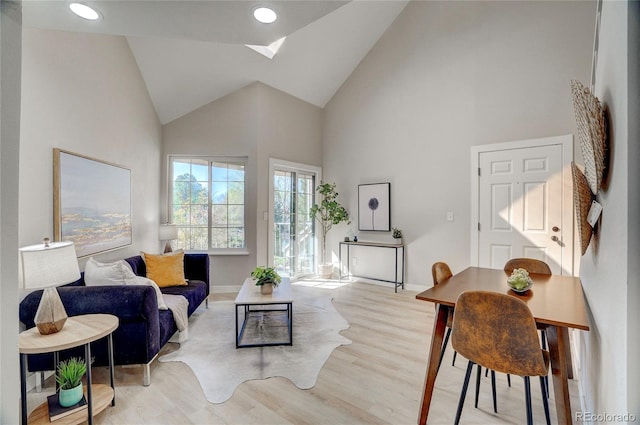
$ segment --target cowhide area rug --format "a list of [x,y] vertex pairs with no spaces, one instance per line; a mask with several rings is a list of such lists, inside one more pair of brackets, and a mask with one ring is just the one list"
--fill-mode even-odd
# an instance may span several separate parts
[[[349,324],[333,307],[330,296],[318,289],[292,284],[294,300],[293,305],[293,346],[284,346],[235,348],[235,304],[231,301],[220,301],[209,303],[209,309],[200,308],[192,316],[189,322],[189,339],[181,344],[179,349],[158,359],[162,362],[181,361],[188,365],[197,377],[207,399],[213,403],[221,403],[229,399],[240,384],[245,381],[273,377],[284,377],[290,379],[299,389],[310,389],[315,385],[320,371],[326,361],[337,346],[351,344],[350,340],[338,333],[349,328]],[[264,328],[265,320],[259,320],[252,326]],[[245,333],[260,332],[248,327]],[[286,329],[286,325],[279,328]],[[283,314],[282,320],[286,320]]]

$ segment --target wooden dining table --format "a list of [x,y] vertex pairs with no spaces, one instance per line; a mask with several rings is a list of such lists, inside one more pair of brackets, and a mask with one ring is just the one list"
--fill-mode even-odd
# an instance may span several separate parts
[[457,298],[463,292],[471,290],[481,290],[509,294],[522,300],[527,304],[537,324],[545,326],[549,348],[556,410],[559,424],[572,424],[572,417],[568,381],[572,376],[571,356],[568,329],[571,328],[588,331],[589,327],[586,303],[580,279],[572,276],[530,274],[533,284],[532,288],[524,294],[517,294],[508,287],[507,280],[510,274],[502,270],[474,267],[469,267],[444,282],[416,295],[417,299],[436,303],[436,318],[434,322],[422,400],[418,423],[422,425],[426,424],[438,370],[438,366],[448,315],[453,313]]

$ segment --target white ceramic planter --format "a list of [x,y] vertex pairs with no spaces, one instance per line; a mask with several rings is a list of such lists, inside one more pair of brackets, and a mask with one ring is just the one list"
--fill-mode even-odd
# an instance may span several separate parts
[[328,279],[332,277],[333,271],[333,264],[331,263],[321,263],[319,264],[318,265],[318,276],[322,278]]

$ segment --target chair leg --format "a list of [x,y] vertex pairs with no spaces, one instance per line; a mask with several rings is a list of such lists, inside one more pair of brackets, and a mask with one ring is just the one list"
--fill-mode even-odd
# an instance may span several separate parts
[[478,406],[479,397],[479,393],[481,378],[481,371],[482,367],[478,363],[477,368],[476,385],[475,402],[474,407],[477,408]]
[[525,388],[526,410],[527,420],[527,424],[529,425],[533,425],[532,412],[531,399],[530,380],[531,379],[527,376],[524,377]]
[[548,378],[545,376],[541,376],[540,378],[540,382],[542,394],[542,398],[545,415],[546,423],[546,425],[551,425],[550,414],[549,409],[548,398],[548,394],[546,390],[546,386],[548,383],[548,379],[546,383],[544,378]]
[[452,366],[455,366],[456,356],[457,358],[457,353],[455,350],[454,353],[452,362]]
[[454,424],[457,425],[459,424],[462,411],[465,399],[472,369],[474,364],[472,361],[469,361],[468,364],[463,385],[457,410]]
[[493,402],[494,412],[497,413],[497,401],[496,386],[495,371],[491,370],[491,376],[492,390]]
[[438,366],[437,371],[439,371],[440,366],[442,362],[444,355],[450,336],[451,332],[451,328],[447,328],[447,330],[444,341],[442,347]]
[[507,376],[508,386],[511,387],[511,381],[510,374],[507,374]]
[[[494,412],[497,413],[497,397],[496,388],[495,371],[491,370],[491,374],[492,394],[493,400]],[[479,407],[478,406],[481,377],[481,367],[482,366],[478,365],[477,372],[476,385],[475,404],[475,408]],[[485,375],[486,377],[489,369],[485,367]]]
[[[547,350],[547,344],[546,331],[547,330],[544,329],[540,330],[541,338],[541,345],[543,350]],[[545,376],[545,382],[547,398],[549,397],[549,389],[548,376]]]

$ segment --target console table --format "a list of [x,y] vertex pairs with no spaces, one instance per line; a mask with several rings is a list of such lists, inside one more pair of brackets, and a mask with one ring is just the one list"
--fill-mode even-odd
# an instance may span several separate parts
[[[119,321],[116,316],[105,314],[88,314],[69,317],[61,331],[48,335],[40,335],[38,329],[34,327],[19,334],[20,370],[21,383],[22,425],[33,424],[49,424],[48,406],[46,401],[36,408],[32,414],[27,418],[27,400],[26,387],[27,355],[54,352],[55,363],[57,368],[57,352],[67,349],[84,345],[85,349],[85,359],[87,366],[85,392],[87,400],[87,410],[79,411],[54,421],[55,424],[66,425],[77,424],[85,422],[91,425],[95,414],[99,413],[110,404],[115,407],[115,393],[113,363],[113,347],[112,332],[119,326]],[[110,386],[102,384],[92,384],[91,369],[91,354],[90,343],[108,335]]]
[[405,250],[404,244],[395,244],[363,241],[353,242],[343,242],[345,241],[339,243],[339,280],[342,280],[343,275],[342,260],[342,247],[345,246],[346,248],[347,259],[346,264],[348,272],[347,276],[355,276],[351,273],[350,264],[350,246],[363,246],[384,249],[394,250],[395,258],[395,267],[394,280],[390,280],[357,275],[362,278],[386,282],[393,283],[397,294],[397,290],[400,286],[404,289]]

